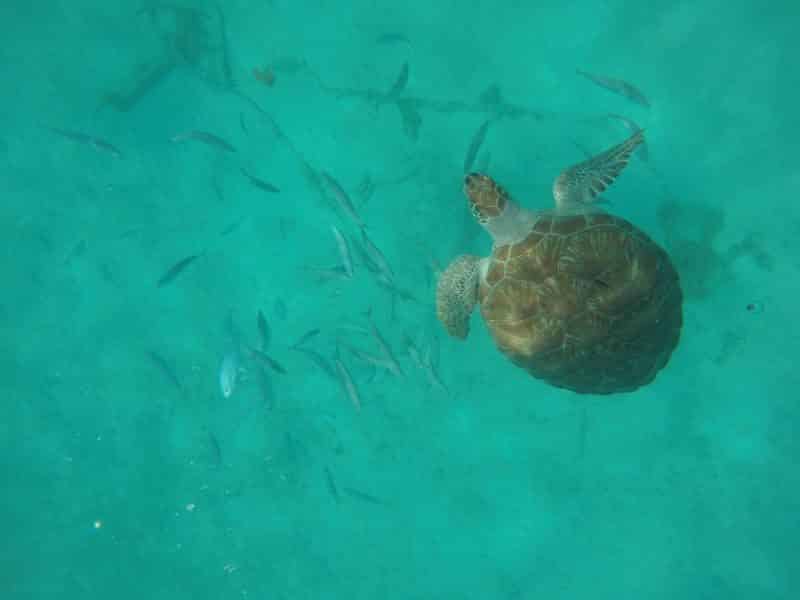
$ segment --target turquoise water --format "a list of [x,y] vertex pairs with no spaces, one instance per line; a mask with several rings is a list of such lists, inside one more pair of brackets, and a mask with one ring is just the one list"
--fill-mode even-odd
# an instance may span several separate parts
[[[797,358],[798,215],[796,9],[794,2],[535,2],[288,2],[9,2],[0,7],[5,110],[0,113],[3,196],[1,407],[0,593],[3,598],[118,598],[689,599],[789,599],[800,594]],[[482,123],[490,122],[472,165],[490,173],[529,209],[551,206],[551,183],[562,169],[625,139],[631,132],[612,113],[645,127],[648,154],[637,153],[607,195],[610,211],[635,223],[668,251],[679,271],[685,298],[682,340],[665,369],[647,386],[631,394],[581,396],[531,378],[500,355],[477,314],[468,341],[449,339],[435,317],[435,272],[460,253],[488,254],[491,240],[471,219],[460,187],[466,154]],[[357,249],[360,226],[340,206],[324,172],[338,182],[394,272],[394,294],[381,285]],[[594,84],[576,69],[629,82],[647,98],[649,107]],[[404,374],[397,377],[369,359],[385,358],[370,326],[377,327]],[[340,231],[353,254],[353,277],[346,277],[331,225]],[[340,383],[336,355],[359,390],[360,411]],[[219,381],[221,364],[232,364],[233,392],[224,395]],[[260,311],[271,339],[258,326]]]

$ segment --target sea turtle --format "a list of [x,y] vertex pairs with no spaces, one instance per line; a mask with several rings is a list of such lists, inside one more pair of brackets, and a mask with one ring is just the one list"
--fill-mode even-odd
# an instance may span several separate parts
[[623,142],[562,172],[553,183],[554,209],[534,212],[518,206],[504,189],[485,174],[471,173],[464,177],[464,189],[473,216],[493,238],[492,253],[486,258],[469,255],[458,256],[439,277],[436,295],[437,316],[450,336],[462,339],[468,336],[470,315],[476,303],[497,347],[515,364],[548,383],[580,393],[604,394],[632,391],[652,381],[678,343],[682,321],[682,294],[676,270],[665,251],[634,225],[597,207],[598,195],[611,185],[627,164],[633,151],[644,139],[641,129]]

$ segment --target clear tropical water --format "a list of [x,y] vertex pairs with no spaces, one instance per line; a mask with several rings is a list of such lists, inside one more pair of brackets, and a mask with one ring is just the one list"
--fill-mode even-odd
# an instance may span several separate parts
[[[2,2],[2,263],[0,596],[10,599],[68,598],[703,599],[790,599],[800,593],[797,360],[798,214],[797,8],[794,2],[322,2],[87,2]],[[563,168],[624,139],[630,133],[620,115],[645,128],[649,155],[638,154],[607,194],[611,211],[634,222],[668,250],[679,270],[685,295],[683,335],[678,350],[652,384],[632,394],[582,397],[530,378],[498,353],[477,314],[466,342],[446,338],[434,312],[435,271],[460,253],[487,254],[491,243],[467,212],[460,185],[467,151],[484,121],[490,123],[473,159],[529,208],[551,206],[551,181]],[[322,173],[339,183],[394,273],[391,293],[366,266],[359,227]],[[575,70],[626,81],[647,98],[649,107],[593,83]],[[351,247],[353,274],[347,278],[332,224]],[[359,393],[358,411],[333,360],[337,355]],[[371,323],[391,350],[404,375],[393,376]]]

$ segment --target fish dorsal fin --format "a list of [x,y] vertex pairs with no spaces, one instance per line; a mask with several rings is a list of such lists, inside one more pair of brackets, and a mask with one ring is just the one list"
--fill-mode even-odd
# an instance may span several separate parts
[[644,140],[642,129],[634,133],[625,141],[585,161],[572,166],[562,172],[555,180],[553,186],[553,194],[557,210],[568,210],[586,206],[597,201],[598,196],[612,184],[629,162],[632,153]]

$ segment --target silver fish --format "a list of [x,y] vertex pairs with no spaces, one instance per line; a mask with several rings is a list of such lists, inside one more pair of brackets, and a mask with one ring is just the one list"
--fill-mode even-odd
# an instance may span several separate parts
[[170,283],[177,278],[177,276],[183,272],[188,266],[201,256],[200,254],[196,255],[191,255],[180,260],[171,267],[161,276],[157,282],[157,287],[162,287]]
[[413,141],[417,141],[419,137],[419,132],[422,122],[422,118],[417,106],[418,101],[411,98],[401,98],[395,103],[400,113],[403,126],[404,132],[409,139]]
[[228,152],[236,152],[236,149],[229,143],[220,137],[214,134],[208,132],[195,130],[179,133],[171,137],[169,141],[176,142],[181,142],[189,140],[194,140],[202,142],[208,145],[222,149]]
[[375,43],[378,44],[390,45],[393,44],[403,44],[410,43],[409,38],[405,34],[399,33],[395,33],[391,32],[389,33],[385,33],[375,38]]
[[333,368],[325,357],[313,350],[305,347],[294,346],[289,348],[303,354],[317,366],[321,370],[333,380],[337,380],[337,375]]
[[149,357],[154,364],[164,375],[178,390],[182,390],[183,388],[182,384],[174,369],[168,361],[155,351],[149,350],[148,355]]
[[422,370],[424,367],[422,356],[419,350],[411,337],[407,333],[403,333],[403,343],[409,356],[416,367]]
[[381,273],[380,267],[375,263],[359,240],[352,235],[350,238],[350,243],[356,254],[360,260],[360,263],[364,265],[371,273],[376,274]]
[[342,344],[353,356],[362,362],[372,366],[380,368],[396,375],[397,373],[395,366],[390,359],[383,357],[374,355],[354,347],[344,344]]
[[371,309],[368,312],[368,319],[371,333],[382,353],[388,362],[390,371],[397,376],[403,376],[403,372],[399,364],[395,358],[389,345],[382,336],[374,322]]
[[470,172],[480,149],[485,139],[488,130],[489,122],[487,119],[479,128],[474,135],[471,141],[466,154],[463,167],[463,171],[465,174]]
[[342,260],[342,264],[345,274],[348,279],[352,279],[354,274],[353,271],[353,266],[348,245],[346,240],[337,227],[332,225],[331,229],[336,241],[340,256]]
[[[630,133],[634,133],[642,129],[639,125],[632,120],[620,114],[608,113],[607,118],[619,121],[628,129]],[[643,140],[637,151],[641,159],[647,162],[649,158],[649,153],[646,140]]]
[[380,271],[390,279],[394,278],[394,273],[385,257],[378,247],[373,243],[367,235],[365,230],[361,229],[363,247],[367,255],[374,265],[376,265]]
[[425,372],[428,378],[430,385],[435,388],[442,392],[446,395],[450,395],[449,390],[439,377],[437,372],[432,365],[426,365]]
[[646,107],[650,107],[650,102],[641,91],[632,85],[622,80],[614,78],[592,74],[577,68],[576,73],[588,79],[597,85],[613,92],[641,105]]
[[274,305],[274,311],[276,316],[281,320],[286,320],[288,315],[288,311],[287,307],[285,303],[281,298],[276,298]]
[[239,358],[237,352],[230,352],[224,356],[219,371],[219,383],[223,398],[229,398],[234,393],[238,379],[239,373]]
[[75,142],[91,146],[98,150],[105,152],[116,158],[122,158],[122,154],[120,150],[108,142],[100,138],[94,137],[80,132],[57,128],[47,127],[48,130],[65,138]]
[[335,480],[331,471],[328,466],[325,466],[324,471],[325,471],[327,487],[329,492],[334,499],[337,503],[341,500],[339,492]]
[[575,140],[571,138],[569,139],[573,145],[577,149],[583,154],[586,159],[592,158],[593,154],[586,146]]
[[275,396],[271,378],[265,366],[258,365],[255,369],[256,380],[264,403],[264,407],[268,410],[273,410],[275,406]]
[[280,374],[287,374],[287,371],[282,365],[265,353],[259,350],[251,348],[250,351],[250,355],[255,358],[274,371]]
[[244,340],[244,335],[241,329],[236,322],[235,315],[232,308],[228,310],[225,321],[225,332],[227,335],[232,349],[231,353],[236,355],[238,360],[241,356],[242,352],[246,348],[246,344]]
[[333,280],[347,280],[351,279],[342,265],[338,265],[331,267],[305,267],[305,269],[315,275],[317,282],[324,283]]
[[268,349],[272,337],[270,328],[265,316],[259,308],[257,315],[257,324],[261,341],[261,350],[264,351]]
[[416,302],[420,301],[410,292],[397,286],[393,278],[382,272],[381,272],[376,275],[376,280],[379,285],[388,291],[393,299],[398,298],[405,301]]
[[387,97],[395,99],[403,92],[407,84],[409,75],[409,66],[407,62],[404,62],[400,72],[392,87],[388,92]]
[[430,347],[429,346],[424,355],[422,354],[409,336],[405,334],[403,339],[408,353],[412,361],[420,370],[424,372],[428,380],[429,385],[449,395],[449,391],[440,378],[431,357]]
[[250,182],[253,186],[266,192],[271,193],[280,193],[280,189],[268,182],[253,175],[243,168],[240,169],[243,174]]
[[319,328],[313,328],[304,334],[295,342],[288,348],[292,349],[296,349],[305,344],[313,338],[317,336],[321,331]]
[[337,202],[341,210],[358,226],[362,228],[365,227],[365,224],[361,219],[357,213],[348,195],[338,181],[332,177],[329,173],[322,171],[321,176],[322,178]]
[[333,360],[340,383],[348,397],[357,411],[360,411],[361,407],[361,402],[359,394],[350,374],[342,361],[338,357]]

